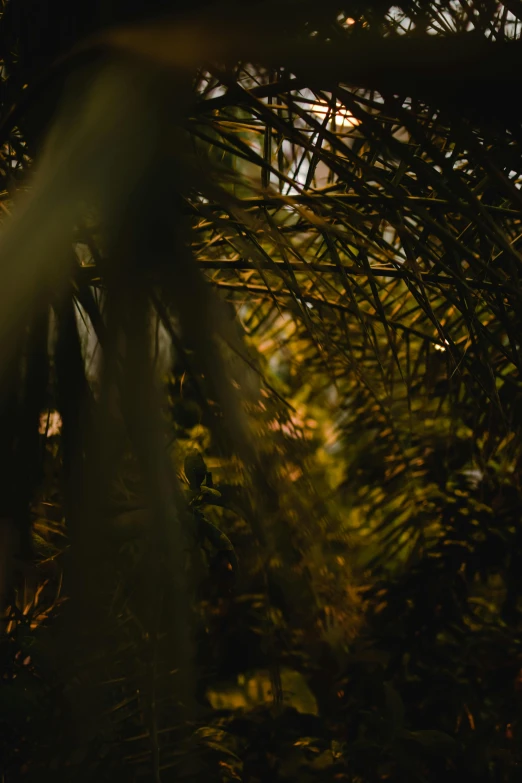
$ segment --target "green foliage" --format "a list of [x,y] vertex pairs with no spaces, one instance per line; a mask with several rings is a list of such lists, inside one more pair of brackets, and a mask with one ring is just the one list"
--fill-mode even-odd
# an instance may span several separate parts
[[520,10],[517,3],[360,2],[201,4],[192,18],[183,4],[138,2],[45,7],[12,0],[2,5],[1,185],[2,229],[0,459],[4,488],[0,496],[0,770],[4,780],[106,780],[394,783],[474,780],[513,783],[520,778],[522,582],[520,196]]

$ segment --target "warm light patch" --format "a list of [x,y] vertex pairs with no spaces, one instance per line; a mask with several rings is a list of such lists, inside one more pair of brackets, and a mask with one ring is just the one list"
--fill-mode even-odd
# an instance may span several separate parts
[[351,128],[358,126],[360,122],[351,112],[338,101],[337,100],[335,113],[333,109],[332,105],[326,102],[320,101],[312,105],[311,110],[319,119],[323,120],[327,116],[331,119],[335,116],[335,124],[340,127]]
[[62,423],[61,417],[58,411],[46,411],[40,415],[39,428],[39,434],[49,437],[53,437],[61,433]]
[[440,351],[442,352],[446,350],[446,346],[450,345],[448,340],[444,339],[444,344],[435,343],[434,348],[436,349],[434,350]]
[[357,20],[355,18],[351,17],[346,17],[345,18],[344,13],[341,13],[337,15],[337,20],[341,25],[345,27],[349,27],[355,24]]

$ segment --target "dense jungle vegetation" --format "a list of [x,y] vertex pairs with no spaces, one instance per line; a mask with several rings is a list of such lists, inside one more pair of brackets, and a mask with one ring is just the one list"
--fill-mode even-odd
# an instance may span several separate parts
[[518,0],[365,0],[245,0],[238,2],[159,0],[1,0],[0,22],[0,781],[250,783],[516,783],[522,776],[522,189],[522,3]]

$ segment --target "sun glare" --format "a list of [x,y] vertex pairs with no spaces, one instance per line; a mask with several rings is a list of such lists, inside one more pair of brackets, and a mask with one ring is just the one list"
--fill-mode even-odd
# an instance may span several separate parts
[[335,117],[335,124],[340,127],[351,128],[358,126],[360,122],[351,112],[338,101],[336,104],[335,114],[332,110],[332,106],[325,102],[318,102],[312,105],[311,110],[316,116],[322,120],[328,115],[331,119],[333,113]]

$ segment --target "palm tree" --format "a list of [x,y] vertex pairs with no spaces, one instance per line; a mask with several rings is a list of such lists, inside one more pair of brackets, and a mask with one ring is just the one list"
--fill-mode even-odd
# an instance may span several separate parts
[[[68,535],[67,589],[73,597],[63,623],[75,657],[90,639],[81,705],[91,705],[84,737],[98,736],[92,683],[109,675],[103,659],[110,637],[126,652],[140,642],[139,688],[143,693],[154,780],[165,764],[155,670],[173,660],[183,675],[167,693],[184,704],[184,721],[196,713],[187,595],[191,593],[182,558],[192,517],[166,445],[169,406],[154,368],[154,328],[173,346],[180,375],[189,379],[218,458],[240,477],[244,492],[233,496],[263,554],[260,569],[268,595],[286,594],[289,616],[296,613],[295,582],[318,591],[313,566],[285,580],[274,564],[312,550],[330,513],[341,517],[340,531],[358,536],[357,563],[375,585],[367,594],[372,645],[393,651],[379,675],[406,690],[425,689],[411,700],[411,724],[428,730],[436,712],[426,673],[454,665],[459,674],[442,677],[448,704],[435,727],[449,733],[467,720],[466,754],[452,769],[407,762],[409,744],[430,739],[405,729],[396,703],[394,736],[384,769],[362,753],[348,773],[352,780],[377,780],[382,775],[461,775],[473,754],[480,779],[514,780],[501,750],[517,726],[510,688],[519,668],[520,468],[520,112],[518,102],[521,10],[517,3],[311,3],[203,4],[195,17],[169,3],[54,10],[43,19],[30,5],[11,0],[3,11],[3,274],[0,358],[4,376],[2,407],[2,602],[13,608],[18,562],[30,559],[30,521],[42,469],[41,412],[55,405],[63,422],[60,454]],[[129,580],[106,526],[123,463],[131,459],[141,505],[151,512],[137,601],[131,604]],[[306,471],[292,482],[288,462],[301,468],[310,450],[290,432],[303,427],[293,404],[300,395],[307,409],[330,410],[335,437],[327,459],[337,470],[333,500],[317,499]],[[99,370],[89,375],[83,338],[91,332],[103,358]],[[495,682],[488,649],[502,645],[505,675]],[[344,708],[364,712],[352,691]],[[16,612],[7,617],[9,635],[18,626]],[[277,653],[272,650],[274,688],[277,693]],[[483,709],[479,702],[495,689],[499,694]],[[122,607],[132,605],[133,633]],[[109,670],[116,677],[124,652]],[[391,714],[396,691],[387,689]],[[309,611],[311,627],[322,609]],[[493,763],[497,778],[484,777]]]

